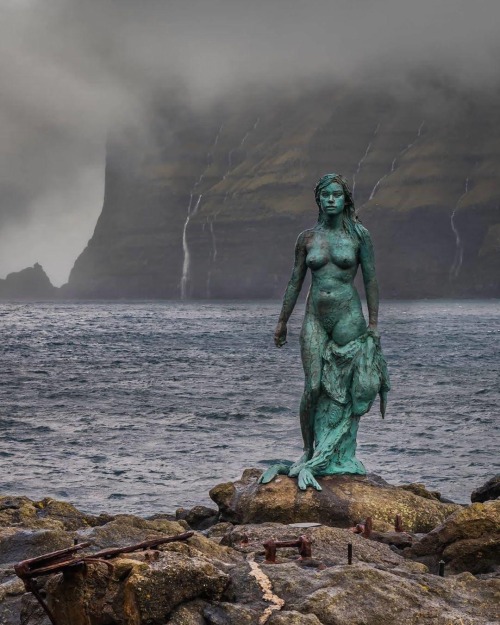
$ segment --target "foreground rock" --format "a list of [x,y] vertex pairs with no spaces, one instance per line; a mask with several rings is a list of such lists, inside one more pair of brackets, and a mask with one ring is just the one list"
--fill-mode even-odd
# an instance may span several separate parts
[[[425,537],[405,534],[413,546],[403,552],[392,545],[370,540],[346,528],[325,526],[299,528],[274,522],[235,525],[227,521],[220,522],[182,542],[176,542],[143,551],[122,554],[105,562],[90,563],[84,568],[73,568],[39,581],[59,625],[266,625],[380,625],[394,622],[403,625],[437,625],[444,624],[491,625],[499,620],[500,580],[492,568],[478,580],[468,571],[452,577],[451,572],[465,569],[484,572],[476,561],[495,560],[494,551],[485,556],[485,545],[498,525],[499,501],[462,508],[453,505],[454,513]],[[25,593],[22,582],[13,574],[14,561],[84,541],[91,543],[86,554],[117,546],[123,547],[153,538],[160,538],[185,532],[188,522],[203,523],[214,516],[208,508],[178,513],[185,518],[177,521],[164,514],[148,520],[131,515],[92,517],[65,503],[47,499],[36,503],[24,497],[0,499],[0,625],[50,625],[31,593]],[[275,564],[266,564],[263,543],[270,539],[294,540],[304,533],[312,543],[312,557],[300,559],[296,548],[279,548]],[[449,558],[450,548],[464,550],[469,541],[483,541],[482,552],[469,551],[456,567],[457,558]],[[429,498],[381,484],[377,488],[410,496],[441,506],[435,495]],[[447,560],[447,577],[441,578],[429,571],[439,557]],[[372,537],[390,541],[399,533],[377,531]],[[347,563],[348,543],[354,548],[352,566]],[[353,498],[366,491],[352,488]],[[386,522],[379,518],[376,522],[383,526]]]
[[[79,625],[123,624],[130,625],[245,625],[272,624],[350,625],[398,623],[405,625],[430,625],[465,622],[471,625],[485,625],[500,617],[497,601],[500,584],[499,579],[477,580],[468,573],[445,579],[429,574],[424,565],[406,560],[385,545],[364,539],[340,528],[320,527],[306,530],[313,543],[313,559],[299,561],[292,549],[281,551],[276,564],[264,564],[262,543],[270,533],[281,539],[296,536],[297,530],[281,524],[228,527],[221,542],[234,546],[217,545],[197,534],[185,544],[171,544],[154,552],[138,553],[113,560],[114,569],[111,576],[103,565],[91,566],[86,575],[78,572],[53,578],[46,588],[58,622]],[[352,566],[346,563],[347,542],[352,542],[355,556]],[[242,531],[248,539],[242,546],[239,539]]]
[[88,625],[95,623],[163,624],[175,608],[181,604],[194,599],[219,600],[229,583],[228,565],[240,559],[237,554],[226,548],[217,546],[200,536],[196,536],[187,544],[175,543],[154,551],[140,552],[113,559],[111,575],[105,566],[93,566],[87,574],[82,571],[61,575],[52,579],[47,588],[50,598],[49,602],[58,622],[76,625]]
[[393,526],[396,514],[402,515],[404,530],[422,533],[428,532],[441,523],[451,514],[461,507],[455,504],[440,502],[436,496],[424,497],[402,487],[393,487],[377,476],[333,476],[318,479],[323,490],[319,492],[312,489],[300,492],[295,479],[282,476],[265,485],[256,484],[261,471],[254,469],[247,469],[240,480],[219,485],[210,490],[210,497],[219,506],[220,520],[236,523],[251,523],[278,522],[282,523],[317,522],[336,527],[350,527],[362,522],[368,517],[372,517],[375,529],[386,530]]
[[421,541],[405,550],[405,555],[427,565],[436,572],[439,560],[444,559],[448,572],[455,573],[467,571],[477,574],[500,572],[500,500],[476,503],[456,512],[446,519],[444,523],[423,537]]
[[471,495],[471,500],[473,503],[478,502],[482,503],[489,500],[494,500],[500,498],[500,474],[497,474],[480,487],[473,491]]

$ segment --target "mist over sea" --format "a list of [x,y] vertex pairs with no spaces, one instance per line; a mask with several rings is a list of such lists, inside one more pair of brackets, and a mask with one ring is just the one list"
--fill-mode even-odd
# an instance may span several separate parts
[[[66,499],[86,511],[132,512],[143,515],[173,511],[178,507],[210,502],[207,491],[217,483],[238,478],[244,467],[264,467],[279,458],[296,459],[301,450],[298,408],[303,382],[298,342],[303,306],[297,308],[289,324],[289,343],[280,351],[273,346],[272,337],[281,302],[237,302],[29,303],[0,303],[1,338],[0,397],[0,493]],[[393,483],[421,482],[458,502],[467,502],[471,491],[499,469],[499,301],[393,301],[381,303],[380,328],[392,384],[386,420],[382,420],[375,407],[360,422],[358,455],[369,471]]]

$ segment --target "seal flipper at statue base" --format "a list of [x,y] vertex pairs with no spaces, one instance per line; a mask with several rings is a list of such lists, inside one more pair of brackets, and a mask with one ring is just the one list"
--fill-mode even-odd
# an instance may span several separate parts
[[278,475],[288,475],[290,469],[291,463],[289,464],[280,463],[271,466],[264,472],[258,480],[258,484],[265,484],[270,482]]

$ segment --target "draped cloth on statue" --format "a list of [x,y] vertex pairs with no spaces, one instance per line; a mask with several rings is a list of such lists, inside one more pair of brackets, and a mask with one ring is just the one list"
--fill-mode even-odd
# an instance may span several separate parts
[[363,464],[355,457],[356,447],[356,438],[360,417],[369,411],[378,393],[390,391],[390,385],[386,362],[381,350],[379,340],[368,333],[340,347],[332,341],[328,343],[323,357],[322,392],[318,402],[314,422],[315,451],[313,457],[303,465],[315,476],[338,474],[367,474]]
[[[365,466],[355,457],[357,444],[356,439],[360,417],[369,411],[378,394],[385,398],[390,386],[386,362],[381,350],[379,338],[369,332],[341,347],[331,340],[327,344],[323,357],[322,380],[321,392],[316,408],[313,425],[315,449],[311,459],[291,466],[284,463],[274,465],[264,472],[259,481],[265,484],[279,474],[299,475],[299,488],[307,488],[301,482],[300,475],[323,476],[338,474],[366,474]],[[320,490],[319,484],[308,482]]]

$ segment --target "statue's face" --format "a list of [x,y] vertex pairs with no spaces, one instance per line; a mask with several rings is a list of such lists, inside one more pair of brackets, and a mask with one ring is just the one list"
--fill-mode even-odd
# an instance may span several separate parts
[[343,185],[333,182],[321,190],[319,200],[320,198],[320,203],[321,211],[330,216],[341,214],[345,206],[345,197],[342,186]]

